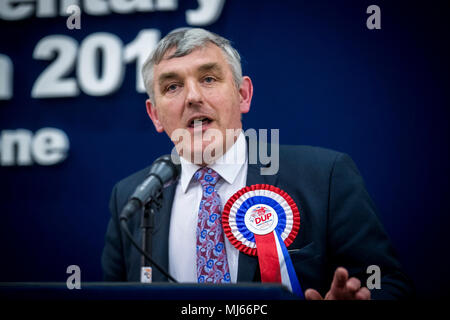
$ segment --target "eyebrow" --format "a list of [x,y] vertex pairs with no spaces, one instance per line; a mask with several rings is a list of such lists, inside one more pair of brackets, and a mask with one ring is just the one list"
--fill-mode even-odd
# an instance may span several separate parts
[[220,65],[214,62],[210,63],[208,63],[200,66],[198,69],[198,71],[202,73],[211,71],[219,73],[221,76],[222,74],[222,69]]
[[166,72],[161,74],[158,79],[158,82],[160,86],[165,82],[169,80],[175,79],[179,79],[180,77],[177,73],[173,72]]
[[[210,62],[212,63],[207,63],[202,65],[197,68],[197,72],[201,73],[210,72],[215,72],[219,74],[217,75],[222,76],[223,72],[223,71],[220,65],[214,62]],[[179,79],[181,78],[179,74],[175,72],[167,72],[161,74],[158,79],[158,82],[160,86],[165,82],[171,80],[175,79]]]

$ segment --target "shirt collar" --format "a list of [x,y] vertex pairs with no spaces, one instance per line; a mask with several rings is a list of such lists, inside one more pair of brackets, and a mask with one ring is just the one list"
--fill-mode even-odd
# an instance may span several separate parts
[[[247,147],[244,134],[241,132],[237,140],[229,150],[212,164],[209,167],[217,172],[228,184],[233,184],[241,168],[247,161],[247,153],[246,151]],[[181,168],[182,166],[180,181],[183,192],[186,193],[188,187],[195,173],[201,166],[192,163],[180,156]]]

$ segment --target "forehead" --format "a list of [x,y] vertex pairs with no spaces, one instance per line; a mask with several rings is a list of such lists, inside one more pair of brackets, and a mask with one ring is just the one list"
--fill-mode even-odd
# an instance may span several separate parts
[[155,65],[154,72],[155,80],[163,73],[183,73],[194,72],[200,69],[204,65],[214,63],[222,67],[223,70],[231,70],[225,58],[223,51],[217,46],[213,44],[207,44],[207,45],[195,49],[187,55],[180,57],[171,57],[176,50],[176,48],[172,48],[167,51],[159,64]]

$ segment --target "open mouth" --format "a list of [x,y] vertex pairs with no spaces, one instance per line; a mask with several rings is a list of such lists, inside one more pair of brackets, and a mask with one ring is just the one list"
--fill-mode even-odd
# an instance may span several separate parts
[[198,117],[193,119],[188,123],[188,127],[191,128],[193,128],[199,126],[204,126],[210,124],[213,120],[207,117]]

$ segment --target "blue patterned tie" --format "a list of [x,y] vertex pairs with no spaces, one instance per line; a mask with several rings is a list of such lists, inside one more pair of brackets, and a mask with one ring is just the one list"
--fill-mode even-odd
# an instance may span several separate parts
[[203,191],[199,209],[197,231],[197,277],[199,283],[207,282],[216,283],[230,283],[230,276],[229,269],[224,241],[224,235],[221,220],[221,200],[215,188],[216,184],[220,178],[219,174],[210,168],[203,167],[194,174],[194,178],[201,184]]

